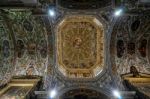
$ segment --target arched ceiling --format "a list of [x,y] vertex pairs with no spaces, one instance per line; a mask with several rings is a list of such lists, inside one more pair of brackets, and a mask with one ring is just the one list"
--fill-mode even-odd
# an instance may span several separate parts
[[47,31],[45,27],[43,22],[42,17],[36,17],[32,16],[30,12],[15,12],[11,11],[9,12],[2,12],[1,16],[0,17],[0,36],[1,34],[0,42],[1,48],[0,53],[1,57],[0,60],[1,64],[0,69],[1,67],[0,76],[0,80],[2,80],[2,82],[0,84],[3,84],[3,82],[7,82],[9,80],[10,76],[19,75],[38,75],[42,76],[46,74],[47,70],[48,60],[48,36]]
[[103,93],[97,92],[98,91],[88,89],[80,88],[81,89],[77,89],[71,90],[65,93],[61,96],[60,95],[60,99],[89,99],[87,98],[94,99],[100,99],[98,98],[105,99],[109,99],[109,97]]
[[[112,68],[114,73],[124,74],[130,72],[130,68],[131,66],[135,66],[139,72],[146,73],[150,73],[149,60],[149,46],[148,48],[150,33],[149,34],[150,29],[150,25],[149,16],[123,16],[117,21],[114,27],[112,34],[111,47],[114,50],[111,50],[113,67]],[[125,25],[122,25],[123,24]]]
[[[19,74],[28,74],[28,72],[31,76],[30,72],[32,71],[33,74],[31,75],[40,75],[44,74],[47,64],[47,46],[48,48],[47,39],[47,32],[41,17],[34,17],[29,14],[29,15],[25,13],[13,13],[9,15],[12,17],[14,17],[14,19],[11,19],[12,23],[11,22],[13,32],[14,32],[16,43],[16,53],[17,57],[16,66],[17,73],[16,71],[17,76]],[[17,17],[18,16],[20,17]]]
[[[1,46],[5,45],[7,50],[5,50],[7,55],[6,56],[6,57],[11,56],[11,62],[9,59],[9,66],[8,66],[3,62],[2,57],[1,62],[5,65],[1,68],[3,69],[8,68],[4,71],[0,71],[3,75],[1,75],[1,79],[6,82],[4,82],[0,83],[1,84],[6,84],[12,76],[16,76],[25,75],[30,76],[34,75],[38,75],[43,77],[44,85],[45,88],[48,88],[57,84],[59,86],[66,86],[63,82],[64,79],[58,76],[56,72],[54,71],[56,55],[54,48],[55,48],[54,34],[52,32],[53,24],[52,26],[47,18],[48,17],[38,16],[33,16],[30,11],[15,11],[3,10],[2,13],[1,11],[3,20],[2,24],[6,23],[7,28],[5,29],[9,30],[10,36],[7,37],[6,41],[1,38],[1,41],[6,43],[6,44],[1,43]],[[89,52],[85,52],[83,59],[83,61],[86,64],[84,68],[79,67],[79,72],[78,69],[73,72],[72,68],[76,69],[77,68],[71,67],[70,73],[68,73],[68,77],[75,78],[90,78],[96,76],[103,70],[104,62],[103,54],[104,48],[104,28],[101,22],[96,17],[83,15],[84,16],[75,16],[77,15],[70,17],[66,17],[63,24],[67,26],[71,26],[71,22],[74,22],[74,26],[73,24],[72,27],[76,26],[75,27],[74,31],[68,31],[68,34],[73,33],[68,37],[75,36],[80,36],[76,38],[75,38],[70,41],[72,45],[70,49],[74,50],[74,49],[78,50],[78,49],[82,50],[83,53],[85,49],[83,46],[80,46],[80,41],[84,41],[86,49],[89,49]],[[103,79],[95,83],[100,84],[101,81],[103,86],[107,82],[111,80],[109,74],[107,74],[103,76]],[[88,53],[94,53],[89,56],[93,55],[92,58],[88,56],[88,60],[84,58]],[[94,60],[92,59],[96,59],[93,61],[96,61],[93,66],[90,62]],[[60,30],[65,26],[59,24],[60,26]],[[82,55],[82,53],[77,53],[79,52],[75,51],[78,55],[78,56]],[[89,29],[84,29],[85,25],[89,27]],[[70,55],[75,55],[73,50]],[[70,53],[68,49],[64,52],[68,53]],[[77,66],[80,66],[81,62],[78,62]],[[8,39],[10,39],[10,43],[8,44],[7,44]],[[94,49],[95,47],[95,50],[90,49],[90,45]],[[81,28],[80,32],[75,30],[78,29]],[[9,55],[9,51],[13,53],[14,54]],[[91,33],[94,29],[95,33],[91,34]],[[60,34],[64,32],[65,31],[60,31],[59,31]],[[79,24],[84,27],[78,27]],[[12,46],[11,50],[9,50],[10,46]],[[69,85],[69,81],[65,84]],[[72,85],[76,85],[75,81]],[[95,41],[94,37],[98,38]],[[4,52],[1,51],[2,56]],[[88,72],[86,71],[91,71],[93,68],[92,72]],[[87,38],[85,34],[89,34],[87,36]],[[76,56],[75,59],[79,59]],[[10,71],[6,70],[10,68]],[[83,71],[85,68],[86,72]],[[89,64],[90,64],[91,67],[89,67]],[[78,75],[75,77],[74,75]],[[67,27],[66,30],[67,32]]]
[[9,27],[7,21],[7,19],[2,15],[0,15],[0,85],[3,84],[7,83],[7,82],[11,77],[15,67],[14,65],[15,63],[15,57],[14,46],[13,35],[10,33],[12,32]]
[[[55,87],[56,85],[58,89],[64,89],[68,87],[72,87],[76,86],[83,87],[91,87],[99,89],[103,88],[106,89],[110,89],[116,86],[123,89],[121,80],[119,75],[130,72],[130,67],[132,66],[136,67],[138,71],[145,73],[150,73],[150,66],[149,68],[150,58],[149,48],[150,41],[149,37],[150,23],[150,18],[147,14],[148,11],[144,12],[146,7],[135,9],[140,6],[135,4],[131,2],[125,2],[127,6],[125,7],[133,8],[133,10],[125,13],[125,16],[119,17],[114,17],[112,14],[113,8],[112,3],[110,9],[99,11],[101,10],[88,10],[82,9],[82,5],[89,7],[91,9],[97,9],[97,4],[101,4],[102,8],[109,7],[110,0],[105,0],[93,2],[92,0],[70,0],[69,4],[64,6],[65,0],[60,0],[61,4],[56,5],[56,9],[57,13],[56,17],[51,17],[40,15],[34,17],[30,11],[34,9],[31,7],[27,10],[23,8],[18,10],[15,9],[11,10],[8,9],[0,10],[0,64],[0,85],[7,83],[12,76],[17,75],[26,75],[30,76],[34,75],[38,75],[42,76],[45,84],[46,89]],[[55,0],[40,0],[43,8],[39,10],[47,10],[49,4],[51,3],[55,4]],[[90,78],[105,68],[107,67],[103,73],[96,78],[92,79],[83,79],[89,77]],[[65,77],[57,73],[55,67],[61,68],[60,70]],[[75,78],[77,79],[68,79],[64,79],[66,77]],[[105,22],[105,26],[103,25],[98,25]],[[73,8],[65,7],[70,5]],[[120,4],[119,0],[116,4]],[[98,72],[94,74],[95,70]],[[63,17],[66,15],[68,17]]]

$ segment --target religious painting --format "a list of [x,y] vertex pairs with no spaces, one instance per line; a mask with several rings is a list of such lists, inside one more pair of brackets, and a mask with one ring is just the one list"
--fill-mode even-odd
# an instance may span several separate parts
[[36,44],[33,40],[29,40],[31,41],[28,41],[27,48],[28,52],[30,55],[34,55],[36,50]]
[[25,97],[30,90],[31,90],[32,86],[9,86],[9,87],[6,91],[1,97],[1,99],[25,99]]
[[10,55],[10,48],[9,41],[7,40],[5,40],[4,39],[2,48],[3,52],[3,56],[4,58],[8,58]]
[[120,58],[123,56],[124,52],[125,49],[123,40],[118,40],[117,43],[117,56]]
[[136,67],[135,66],[131,66],[130,69],[130,73],[134,74],[133,75],[133,77],[137,77],[140,76],[138,71]]
[[128,54],[133,55],[135,52],[135,43],[131,42],[129,42],[127,47],[128,53]]
[[46,58],[47,56],[47,41],[45,40],[41,40],[39,46],[40,54],[42,58]]
[[103,29],[102,25],[97,19],[93,17],[83,16],[74,16],[64,19],[63,23],[60,24],[62,25],[58,25],[57,40],[57,49],[58,65],[63,67],[68,73],[72,71],[72,70],[75,71],[76,74],[81,77],[87,77],[92,76],[92,74],[90,73],[94,72],[94,70],[98,65],[102,70],[103,62]]
[[34,71],[34,68],[35,67],[31,66],[27,69],[26,74],[27,75],[33,75]]
[[17,49],[16,47],[17,51],[17,55],[19,59],[20,58],[23,56],[25,48],[24,44],[22,40],[17,40],[17,47],[16,45]]
[[35,71],[36,65],[34,60],[31,60],[29,64],[28,65],[27,69],[26,70],[26,75],[35,75]]
[[133,32],[137,30],[139,28],[140,24],[140,20],[135,20],[131,25],[131,29]]
[[146,57],[146,52],[147,40],[145,39],[143,39],[140,43],[139,49],[138,49],[142,57]]
[[32,32],[33,28],[33,27],[32,23],[28,20],[25,20],[24,19],[23,24],[24,29],[30,32]]

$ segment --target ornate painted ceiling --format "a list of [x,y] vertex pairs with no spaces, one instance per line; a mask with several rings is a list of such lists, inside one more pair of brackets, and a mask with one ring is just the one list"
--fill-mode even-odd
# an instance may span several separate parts
[[[115,17],[111,15],[114,10],[113,6],[110,0],[95,1],[94,4],[92,0],[72,0],[66,3],[67,0],[57,0],[56,8],[52,10],[56,11],[56,16],[52,17],[43,15],[32,15],[33,8],[25,9],[24,8],[16,10],[17,9],[4,9],[0,10],[0,86],[5,84],[10,81],[12,76],[21,76],[25,75],[29,76],[38,75],[44,77],[42,78],[44,85],[44,90],[48,90],[51,88],[56,88],[60,91],[73,90],[70,88],[89,88],[104,91],[102,92],[107,92],[111,90],[111,88],[120,88],[121,90],[125,90],[120,75],[130,73],[133,66],[140,72],[145,73],[150,73],[150,46],[149,48],[150,41],[150,37],[149,33],[150,29],[150,17],[144,13],[144,15],[141,11],[145,8],[141,8],[142,10],[136,10],[138,13],[125,12],[125,16]],[[55,0],[39,0],[44,10],[50,6],[49,3],[55,3]],[[130,8],[129,9],[136,6],[130,6],[135,4],[128,2],[132,5],[126,6]],[[97,3],[99,5],[105,5],[101,7],[97,7]],[[117,1],[116,5],[120,3],[120,0]],[[86,7],[90,8],[90,10],[85,10]],[[109,3],[112,7],[110,9]],[[108,9],[101,9],[106,7]],[[102,10],[96,10],[97,8]]]
[[[45,75],[47,67],[48,57],[47,52],[48,47],[47,40],[47,31],[45,27],[41,17],[37,17],[31,16],[31,13],[29,12],[9,12],[5,13],[2,13],[0,17],[0,30],[1,40],[0,38],[1,44],[1,57],[0,59],[1,65],[0,67],[2,71],[0,73],[1,73],[0,76],[1,84],[5,83],[11,76],[16,75]],[[4,80],[5,78],[6,80],[6,81]]]
[[14,60],[15,55],[13,54],[15,54],[13,48],[14,50],[13,40],[13,36],[11,34],[11,30],[9,30],[9,27],[6,22],[8,20],[5,20],[5,17],[1,16],[0,17],[0,38],[1,36],[0,41],[0,71],[1,69],[0,74],[0,82],[1,82],[0,84],[8,83],[7,82],[11,77],[11,73],[13,73],[13,71],[15,67],[14,68],[15,58]]
[[[111,40],[111,44],[110,48],[113,49],[109,52],[111,52],[112,59],[111,57],[112,67],[112,72],[116,77],[117,75],[119,79],[122,83],[120,76],[120,75],[128,73],[130,73],[131,67],[134,66],[137,70],[138,72],[143,73],[149,74],[150,73],[149,58],[149,37],[150,25],[149,16],[123,16],[117,21],[113,29]],[[118,83],[117,81],[116,83]],[[123,24],[125,25],[122,25]]]
[[[112,35],[113,35],[112,38],[116,40],[115,43],[113,41],[112,43],[116,44],[111,46],[113,47],[116,46],[115,51],[113,50],[116,54],[115,58],[113,58],[111,59],[116,60],[112,63],[116,62],[117,70],[122,74],[129,72],[131,66],[135,66],[138,70],[138,71],[148,73],[150,72],[149,62],[148,56],[149,50],[148,45],[149,39],[149,35],[150,25],[149,16],[141,16],[143,17],[136,16],[132,17],[130,16],[128,17],[124,17],[120,18],[121,21],[116,23],[116,25],[114,28]],[[122,26],[121,24],[126,24]],[[119,67],[121,70],[118,69]]]
[[72,16],[65,18],[58,26],[57,35],[56,33],[57,39],[57,58],[58,66],[61,72],[66,76],[73,77],[73,78],[84,77],[91,77],[95,76],[103,69],[104,63],[104,54],[103,49],[104,49],[103,45],[104,39],[103,41],[104,36],[104,32],[102,24],[94,17],[90,16]]

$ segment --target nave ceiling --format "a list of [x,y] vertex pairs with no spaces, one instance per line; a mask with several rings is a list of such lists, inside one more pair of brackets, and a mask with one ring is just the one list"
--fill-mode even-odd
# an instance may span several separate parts
[[[8,11],[6,10],[1,12],[2,22],[3,20],[2,27],[4,23],[7,26],[2,28],[3,31],[9,30],[9,35],[6,39],[1,39],[2,44],[1,57],[2,57],[1,62],[5,65],[0,67],[5,70],[1,76],[1,81],[6,81],[0,84],[6,84],[12,76],[29,75],[29,76],[33,75],[37,75],[42,76],[45,83],[45,87],[47,86],[51,86],[58,81],[58,78],[62,80],[60,82],[64,81],[63,76],[61,76],[60,71],[54,70],[57,63],[59,68],[61,67],[59,58],[56,64],[55,61],[56,57],[64,59],[56,54],[55,48],[59,48],[57,53],[63,52],[61,46],[56,47],[56,44],[55,40],[57,36],[52,33],[53,30],[50,25],[49,21],[47,17],[38,16],[34,16],[29,12],[22,12]],[[62,26],[58,27],[59,32],[58,33],[58,37],[61,36],[61,30],[69,31],[67,33],[73,33],[71,34],[67,35],[63,42],[67,44],[71,41],[70,46],[64,46],[64,54],[67,59],[69,59],[70,64],[75,61],[79,67],[77,68],[72,65],[67,65],[63,66],[70,69],[66,77],[65,81],[67,81],[68,77],[75,78],[85,78],[89,77],[91,78],[100,74],[103,69],[104,65],[103,53],[104,43],[103,39],[104,39],[103,33],[104,29],[102,25],[96,17],[92,16],[79,16],[74,15],[70,18],[62,19],[64,22]],[[73,30],[68,30],[68,26],[70,27],[72,22],[75,24],[71,26],[76,28]],[[110,80],[110,77],[104,76],[102,80],[106,79],[106,81]],[[4,59],[10,64],[11,68],[5,64]],[[88,26],[92,30],[87,30],[83,27]],[[91,35],[90,32],[94,30],[96,32]],[[87,72],[92,69],[90,68],[94,68],[92,72]],[[8,61],[9,57],[12,57],[11,61]],[[88,56],[90,52],[94,53]],[[72,55],[74,59],[69,58]],[[61,28],[67,27],[66,30]],[[60,86],[64,86],[62,82]],[[82,51],[79,54],[78,50]],[[77,25],[80,24],[81,28]],[[95,35],[97,39],[95,41]],[[4,45],[3,43],[9,43]],[[90,49],[85,52],[86,49]],[[5,54],[4,51],[8,51]],[[8,68],[11,71],[7,71]],[[53,83],[51,85],[47,83]],[[80,65],[85,65],[81,67]],[[51,75],[56,75],[54,77]],[[52,80],[55,82],[50,82]],[[92,49],[95,49],[94,52]],[[12,53],[11,55],[8,53]],[[68,52],[68,56],[66,56],[67,54]],[[95,73],[94,75],[94,71],[96,71]],[[80,79],[79,81],[78,83],[80,83]],[[80,29],[78,32],[79,27]],[[83,60],[79,59],[82,58]],[[94,64],[91,66],[89,65]],[[105,26],[106,29],[106,23]],[[12,48],[9,47],[12,46]],[[3,75],[8,74],[9,75]],[[67,40],[68,37],[68,42]],[[105,74],[108,75],[110,74]]]
[[[97,10],[90,10],[86,12],[81,7],[75,8],[77,3],[78,4],[86,6],[87,2],[92,2],[92,0],[82,0],[82,2],[78,0],[71,0],[71,6],[68,7],[63,5],[64,2],[60,0],[61,4],[58,3],[58,9],[55,9],[58,15],[54,19],[48,16],[42,15],[33,15],[32,10],[11,10],[7,9],[3,10],[0,10],[0,68],[0,85],[6,84],[10,80],[12,76],[28,75],[29,76],[36,75],[43,76],[44,88],[47,89],[51,87],[57,87],[58,89],[62,89],[68,87],[90,87],[98,89],[109,89],[116,86],[121,89],[124,89],[120,75],[130,73],[131,66],[134,66],[139,72],[144,73],[150,73],[150,49],[149,45],[150,41],[150,37],[149,33],[150,29],[150,17],[145,15],[138,16],[134,15],[127,15],[116,18],[112,16],[112,12],[110,8],[110,1],[106,0],[106,4],[109,9]],[[93,6],[89,5],[93,9],[97,9],[93,4]],[[43,1],[43,5],[46,2],[46,1]],[[48,1],[53,3],[55,1]],[[96,74],[94,70],[97,72]],[[97,8],[101,9],[100,7]]]

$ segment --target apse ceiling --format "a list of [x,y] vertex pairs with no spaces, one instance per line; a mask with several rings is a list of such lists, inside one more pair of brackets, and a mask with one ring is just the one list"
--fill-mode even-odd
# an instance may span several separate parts
[[104,41],[104,32],[102,24],[94,17],[90,16],[70,16],[66,18],[58,25],[57,35],[56,33],[57,39],[57,56],[58,60],[57,60],[60,71],[66,76],[76,78],[89,77],[93,77],[97,75],[103,68],[104,64],[104,55],[103,51],[104,47],[103,45]]

